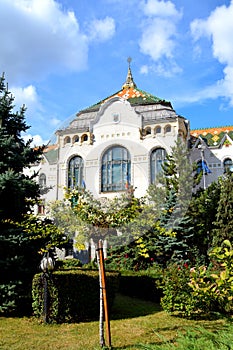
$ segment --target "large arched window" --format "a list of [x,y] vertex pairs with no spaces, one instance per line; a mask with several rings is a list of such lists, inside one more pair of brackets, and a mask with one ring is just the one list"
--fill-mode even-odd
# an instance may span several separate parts
[[226,158],[223,163],[224,169],[224,173],[225,173],[231,170],[233,165],[232,159],[230,158]]
[[165,149],[161,148],[156,148],[158,149],[154,149],[151,154],[151,183],[155,183],[156,178],[158,174],[162,171],[162,164],[165,162],[166,158],[166,153]]
[[68,188],[73,189],[78,186],[82,186],[83,180],[83,159],[79,156],[75,156],[69,161],[68,170]]
[[127,149],[123,147],[119,146],[115,146],[108,149],[104,154],[102,158],[101,185],[101,192],[108,192],[126,190],[130,184],[131,178],[131,164],[130,155]]

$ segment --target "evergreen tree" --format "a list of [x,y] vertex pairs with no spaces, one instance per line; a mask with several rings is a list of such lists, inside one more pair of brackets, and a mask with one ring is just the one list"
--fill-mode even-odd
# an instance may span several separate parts
[[3,75],[0,79],[0,164],[0,220],[7,219],[15,219],[19,218],[30,209],[31,200],[39,197],[39,188],[33,179],[23,173],[23,170],[30,166],[30,164],[34,163],[39,160],[39,157],[42,153],[42,147],[36,150],[31,147],[31,140],[25,142],[21,134],[30,127],[26,125],[25,118],[25,107],[21,107],[20,112],[14,112],[13,97],[5,85],[4,79]]
[[232,192],[233,186],[233,174],[229,171],[226,176],[223,180],[221,186],[220,197],[217,212],[215,224],[215,228],[213,231],[213,246],[220,246],[224,240],[228,240],[232,243],[233,233],[233,190]]
[[[21,297],[24,293],[25,286],[24,281],[26,280],[27,288],[31,280],[31,275],[33,270],[33,266],[38,263],[34,257],[37,252],[33,250],[33,245],[27,234],[23,234],[22,229],[16,225],[16,222],[20,223],[24,218],[24,214],[28,213],[34,200],[39,199],[39,187],[33,179],[23,173],[23,170],[37,161],[42,153],[42,148],[34,149],[30,146],[31,141],[25,142],[21,134],[29,128],[24,120],[25,108],[21,107],[20,112],[14,112],[14,107],[13,103],[14,99],[5,84],[4,75],[0,79],[0,272],[0,312],[14,310],[22,301]],[[30,293],[28,289],[26,293]]]
[[148,267],[155,262],[165,265],[170,259],[186,261],[191,259],[190,252],[191,252],[192,224],[186,214],[187,209],[191,199],[193,186],[193,167],[190,161],[189,153],[182,140],[178,139],[176,145],[173,147],[171,155],[168,155],[166,162],[163,167],[164,171],[157,179],[157,182],[149,187],[144,205],[141,208],[140,214],[127,227],[127,233],[131,238],[130,244],[118,250],[114,248],[111,252],[112,255],[108,258],[111,267],[116,260],[118,265],[122,264],[133,269],[139,269]]
[[193,171],[193,167],[190,160],[189,152],[184,141],[180,138],[178,138],[176,144],[172,149],[171,154],[167,156],[167,160],[163,166],[163,172],[161,182],[165,184],[166,193],[166,197],[163,211],[160,218],[160,225],[168,231],[170,230],[175,234],[161,236],[156,245],[161,254],[164,263],[168,262],[170,259],[186,261],[192,259],[191,254],[191,250],[192,224],[187,215],[187,211],[192,197],[192,192],[194,184]]
[[192,238],[193,246],[195,247],[201,263],[206,264],[209,262],[208,251],[212,246],[214,223],[216,220],[217,211],[220,197],[220,191],[221,187],[222,179],[220,178],[205,189],[200,189],[194,194],[189,207],[188,214],[192,222],[193,230],[193,240]]

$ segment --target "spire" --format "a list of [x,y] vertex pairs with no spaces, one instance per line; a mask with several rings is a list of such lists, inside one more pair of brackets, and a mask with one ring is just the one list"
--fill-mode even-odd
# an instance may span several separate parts
[[128,64],[128,71],[125,83],[123,84],[122,89],[132,88],[136,88],[137,87],[133,79],[132,73],[131,71],[130,64],[132,60],[130,56],[127,60]]

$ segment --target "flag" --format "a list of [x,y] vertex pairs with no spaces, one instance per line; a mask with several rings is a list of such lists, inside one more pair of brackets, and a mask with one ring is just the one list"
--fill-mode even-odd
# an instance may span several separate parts
[[203,173],[207,174],[211,173],[211,171],[208,167],[205,161],[203,159],[202,162],[202,167]]

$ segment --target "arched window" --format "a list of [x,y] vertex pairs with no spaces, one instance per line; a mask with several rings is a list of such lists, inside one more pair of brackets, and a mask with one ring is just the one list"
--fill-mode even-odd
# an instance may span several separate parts
[[145,135],[148,136],[146,135],[151,135],[151,127],[146,127],[145,130]]
[[80,136],[76,135],[74,136],[72,141],[74,142],[72,143],[79,142],[79,137]]
[[171,125],[166,125],[165,129],[165,133],[167,133],[171,132]]
[[69,136],[65,137],[64,141],[64,145],[65,145],[71,142],[71,140]]
[[42,172],[39,176],[39,184],[40,188],[42,188],[46,187],[46,175],[43,173]]
[[231,170],[233,165],[232,159],[230,158],[226,158],[223,163],[224,169],[224,173],[225,173]]
[[166,153],[165,149],[161,148],[156,148],[158,149],[153,150],[151,154],[151,183],[155,183],[156,178],[158,174],[162,171],[162,164],[165,162],[166,158]]
[[81,138],[81,142],[88,141],[88,135],[87,134],[83,134]]
[[161,126],[157,126],[155,129],[155,134],[157,134],[161,133]]
[[68,188],[73,189],[78,186],[82,186],[83,180],[83,165],[84,167],[83,159],[79,156],[75,156],[69,161],[68,170]]
[[123,147],[119,146],[115,146],[108,149],[104,154],[102,158],[101,177],[101,192],[108,192],[126,190],[130,184],[131,180],[131,162],[130,155],[127,149]]

